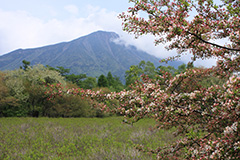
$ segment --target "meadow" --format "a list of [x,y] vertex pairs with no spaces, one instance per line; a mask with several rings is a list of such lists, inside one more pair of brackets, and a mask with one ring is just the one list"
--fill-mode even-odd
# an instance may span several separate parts
[[148,147],[155,148],[165,145],[175,140],[174,136],[172,135],[171,131],[157,130],[152,128],[155,123],[152,119],[143,119],[133,125],[124,124],[122,123],[123,117],[90,118],[18,118],[0,118],[0,159],[3,160],[14,159],[35,160],[39,159],[58,160],[66,159],[71,160],[99,160],[103,159],[106,160],[110,159],[117,160],[133,160],[155,159],[157,155],[152,155],[148,153],[144,153],[139,151],[135,148],[137,144],[142,144]]

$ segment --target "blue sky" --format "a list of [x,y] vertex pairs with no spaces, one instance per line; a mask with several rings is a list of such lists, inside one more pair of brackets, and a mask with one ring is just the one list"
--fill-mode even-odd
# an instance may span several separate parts
[[26,48],[37,47],[49,44],[52,44],[64,41],[69,41],[71,40],[98,30],[121,32],[121,22],[117,17],[118,14],[126,10],[129,6],[128,0],[87,0],[89,1],[83,0],[0,0],[0,55],[19,48]]
[[15,11],[20,10],[29,12],[32,16],[37,17],[41,19],[49,20],[53,18],[61,19],[62,20],[68,18],[72,16],[71,14],[74,14],[75,16],[82,17],[86,17],[90,14],[88,10],[89,6],[102,8],[103,9],[107,9],[108,11],[112,11],[120,13],[121,12],[129,7],[129,3],[128,0],[87,0],[89,1],[83,0],[6,0],[0,0],[1,5],[1,9],[8,11]]
[[[161,45],[156,47],[154,44],[154,39],[150,36],[145,36],[138,39],[134,39],[134,36],[122,31],[121,20],[116,17],[124,11],[127,11],[128,7],[133,5],[127,0],[0,0],[0,55],[7,53],[20,48],[33,48],[56,43],[72,40],[98,30],[112,31],[118,33],[125,43],[134,45],[139,49],[147,52],[160,58],[165,58],[175,53],[175,51],[168,51]],[[211,65],[213,61],[205,62],[198,62],[197,64]],[[186,57],[182,59],[186,61],[190,59]]]

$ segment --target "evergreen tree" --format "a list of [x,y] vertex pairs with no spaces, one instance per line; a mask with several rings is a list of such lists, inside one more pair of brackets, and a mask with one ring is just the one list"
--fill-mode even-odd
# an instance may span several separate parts
[[114,76],[114,81],[113,85],[114,91],[120,92],[121,91],[124,89],[124,85],[122,83],[120,79],[120,77]]
[[95,77],[87,77],[82,83],[80,87],[86,89],[91,89],[96,87],[97,86],[97,82]]
[[65,75],[66,79],[66,80],[78,85],[79,86],[83,85],[82,84],[83,79],[87,78],[86,74],[80,74],[78,75],[72,74],[70,75]]
[[59,72],[61,75],[62,76],[66,77],[69,72],[70,74],[70,69],[67,69],[61,66],[58,66],[55,68],[48,65],[45,66],[50,70],[53,70]]
[[20,69],[22,69],[26,71],[29,67],[30,66],[30,62],[25,60],[22,61],[23,65],[24,66],[20,66]]
[[108,84],[109,86],[113,86],[114,82],[114,78],[111,73],[112,72],[108,72],[107,76]]
[[108,87],[108,81],[106,77],[102,74],[102,76],[101,74],[99,78],[98,79],[98,86],[101,87]]

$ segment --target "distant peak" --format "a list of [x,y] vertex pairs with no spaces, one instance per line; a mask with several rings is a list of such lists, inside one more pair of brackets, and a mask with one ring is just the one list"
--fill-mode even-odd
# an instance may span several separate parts
[[117,33],[113,32],[99,30],[99,31],[94,32],[88,35],[89,36],[108,36],[110,38],[119,38],[119,35]]
[[97,31],[96,31],[90,34],[117,34],[114,32],[107,31],[99,30]]

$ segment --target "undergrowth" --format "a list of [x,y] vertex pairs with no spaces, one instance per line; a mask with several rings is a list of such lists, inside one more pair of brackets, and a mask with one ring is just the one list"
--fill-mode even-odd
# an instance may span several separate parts
[[109,117],[107,118],[0,118],[0,159],[6,160],[11,159],[38,160],[36,159],[59,160],[65,159],[72,160],[92,160],[96,159],[100,160],[102,159],[106,160],[110,159],[119,160],[142,160],[146,159],[148,160],[153,159],[157,156],[140,152],[134,148],[138,144],[142,144],[148,147],[155,148],[165,145],[176,138],[169,132],[161,130],[149,129],[154,126],[154,121],[150,119],[145,119],[140,121],[132,126],[127,124],[122,124],[122,117]]

